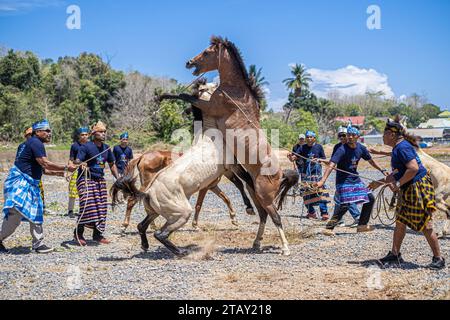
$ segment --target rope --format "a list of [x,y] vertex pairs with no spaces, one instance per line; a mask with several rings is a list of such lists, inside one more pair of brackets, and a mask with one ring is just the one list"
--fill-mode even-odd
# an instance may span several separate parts
[[[396,216],[395,211],[393,216],[389,216],[388,210],[391,205],[388,200],[384,194],[388,185],[385,185],[381,187],[381,188],[375,199],[376,210],[372,211],[372,213],[371,218],[375,220],[376,219],[377,219],[385,226],[390,226],[394,224],[396,219]],[[388,220],[388,223],[385,223],[381,217],[381,214],[382,208]],[[397,201],[401,201],[399,196]]]
[[[89,196],[89,190],[87,180],[90,179],[90,172],[87,166],[82,171],[80,175],[77,178],[77,182],[76,180],[77,184],[79,180],[84,175],[85,180],[86,198],[85,204],[83,210],[83,211],[79,216],[77,220],[77,222],[75,230],[75,236],[77,241],[80,246],[82,246],[80,242],[78,231],[78,228],[81,220],[85,213],[85,212],[87,205],[87,199]],[[73,172],[72,175],[74,174]]]

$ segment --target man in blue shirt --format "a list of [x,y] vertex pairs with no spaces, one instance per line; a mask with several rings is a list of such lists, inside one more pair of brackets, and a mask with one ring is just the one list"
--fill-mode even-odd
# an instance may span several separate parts
[[79,178],[77,182],[77,188],[80,199],[80,213],[74,233],[74,240],[81,246],[86,246],[86,241],[83,235],[85,227],[93,229],[93,240],[101,244],[107,244],[111,243],[103,235],[106,226],[107,208],[107,195],[106,182],[104,176],[104,170],[107,162],[113,175],[117,180],[118,174],[115,159],[110,147],[104,143],[106,136],[106,126],[100,121],[93,126],[91,130],[93,141],[88,142],[80,147],[75,164],[83,163],[79,170]]
[[[77,129],[77,140],[71,146],[69,158],[69,164],[73,164],[77,157],[77,155],[81,146],[88,142],[89,134],[89,129],[85,127],[80,127],[82,128]],[[71,218],[75,216],[73,211],[75,203],[75,201],[78,197],[77,187],[76,186],[76,182],[78,178],[78,170],[72,176],[69,183],[69,196],[68,211],[67,215]]]
[[336,190],[335,197],[336,201],[339,205],[339,211],[330,220],[327,224],[326,228],[330,230],[334,229],[345,213],[348,209],[350,203],[362,203],[363,205],[359,222],[357,228],[357,232],[363,232],[372,231],[373,227],[368,225],[375,200],[374,196],[369,191],[360,178],[357,171],[358,164],[361,158],[369,162],[373,167],[381,172],[385,173],[385,170],[381,169],[375,162],[366,148],[358,142],[359,136],[359,130],[350,126],[347,130],[347,143],[340,146],[330,160],[330,165],[327,169],[322,179],[317,184],[318,188],[324,185],[332,170],[337,167],[336,178]]
[[47,253],[53,251],[53,249],[43,244],[43,227],[42,229],[44,208],[39,186],[43,172],[59,172],[74,171],[76,167],[56,164],[48,160],[44,144],[50,142],[51,138],[51,130],[47,119],[39,122],[34,123],[32,127],[32,136],[23,144],[19,147],[14,165],[11,169],[4,183],[4,197],[5,201],[3,210],[4,218],[0,232],[0,252],[7,252],[7,249],[3,246],[3,241],[12,234],[24,219],[30,223],[30,230],[32,237],[32,249],[39,253]]
[[[345,127],[340,127],[338,130],[338,135],[339,143],[334,146],[331,157],[335,154],[335,153],[342,145],[347,143],[347,128]],[[348,208],[350,213],[354,220],[350,227],[355,227],[358,225],[359,221],[360,213],[359,211],[356,203],[350,203]],[[334,198],[335,202],[334,212],[333,215],[334,215],[338,213],[340,209],[339,202],[338,204],[337,199],[336,197]],[[338,222],[338,226],[345,226],[344,218],[340,218],[342,219]]]
[[113,150],[113,154],[114,154],[116,160],[116,164],[118,171],[121,176],[124,172],[127,165],[128,165],[129,161],[133,159],[133,152],[131,148],[129,147],[128,142],[128,132],[126,132],[120,135],[120,145],[116,145]]
[[[296,155],[293,155],[292,160],[297,161],[302,182],[307,183],[317,183],[322,177],[322,169],[320,161],[326,159],[326,157],[322,145],[316,143],[316,133],[308,129],[305,134],[306,138],[306,144],[297,149]],[[329,202],[328,197],[328,193],[324,192],[318,192],[320,193],[308,194],[303,197],[304,203],[308,211],[307,219],[317,219],[316,213],[314,206],[319,205],[322,220],[325,221],[329,219],[327,204]],[[322,188],[326,190],[326,187]]]

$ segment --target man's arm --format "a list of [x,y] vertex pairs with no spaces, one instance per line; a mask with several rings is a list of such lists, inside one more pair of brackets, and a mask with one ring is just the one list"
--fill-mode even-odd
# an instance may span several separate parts
[[76,166],[72,165],[60,165],[49,161],[47,157],[43,157],[39,158],[36,158],[36,160],[41,166],[44,170],[45,173],[46,169],[48,171],[58,171],[63,172],[66,170],[72,172],[76,170]]
[[386,176],[389,175],[386,169],[381,168],[373,159],[367,161],[371,164],[372,168],[373,167],[379,171],[384,175]]
[[370,153],[378,155],[391,156],[392,154],[392,152],[380,151],[377,150],[372,148],[370,148],[368,149]]
[[333,169],[336,167],[336,163],[330,161],[329,165],[325,171],[325,172],[322,178],[316,185],[317,187],[321,188],[326,182]]
[[114,162],[110,162],[109,165],[112,173],[115,178],[118,179],[119,177],[119,176],[118,172],[117,167]]

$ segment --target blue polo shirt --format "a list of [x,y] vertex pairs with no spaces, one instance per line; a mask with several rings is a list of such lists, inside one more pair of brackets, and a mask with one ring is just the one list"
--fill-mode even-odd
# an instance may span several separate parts
[[[336,164],[338,169],[344,170],[351,173],[358,175],[357,168],[359,162],[361,158],[367,161],[371,160],[372,158],[366,147],[358,142],[355,148],[351,148],[348,144],[344,144],[339,147],[332,156],[330,161]],[[359,177],[340,171],[336,171],[336,184],[347,184],[360,183],[361,181]]]
[[124,148],[123,149],[120,145],[116,145],[113,150],[113,153],[116,160],[116,165],[119,171],[119,173],[123,173],[128,163],[132,158],[133,160],[133,154],[132,149],[128,146]]
[[407,169],[405,165],[415,158],[419,166],[419,170],[416,175],[412,180],[411,183],[414,183],[418,181],[426,175],[427,171],[423,165],[416,151],[412,145],[408,141],[404,140],[398,144],[393,148],[392,153],[391,162],[391,166],[393,170],[397,169],[399,171],[393,176],[397,181],[404,175]]
[[40,180],[42,176],[43,172],[41,165],[37,162],[36,158],[46,157],[46,152],[45,147],[41,140],[35,136],[33,136],[25,142],[19,146],[16,154],[15,165],[20,171],[32,177],[33,179]]
[[[102,152],[106,150],[110,147],[108,145],[103,143],[99,148],[94,142],[90,141],[80,147],[77,156],[77,160],[84,162],[89,159],[91,160],[87,162],[90,172],[91,178],[96,179],[102,179],[104,176],[104,170],[107,163],[114,163],[115,161],[114,155],[110,149],[106,152]],[[81,167],[79,170],[79,174],[81,174]]]

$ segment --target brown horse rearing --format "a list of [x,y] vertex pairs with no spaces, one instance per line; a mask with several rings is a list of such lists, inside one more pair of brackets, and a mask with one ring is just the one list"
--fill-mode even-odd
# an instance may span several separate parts
[[[124,220],[122,226],[122,232],[124,233],[129,225],[131,216],[131,211],[138,201],[132,196],[132,192],[124,177],[131,175],[135,177],[139,176],[141,186],[140,187],[141,192],[145,190],[151,182],[156,174],[158,172],[172,163],[172,151],[151,151],[143,154],[139,157],[130,161],[126,168],[123,177],[120,177],[113,185],[110,190],[114,204],[118,202],[118,192],[122,191],[125,199],[127,200],[127,207]],[[202,207],[203,201],[208,191],[211,191],[224,201],[228,208],[231,221],[234,225],[238,225],[236,218],[236,214],[230,200],[218,185],[220,178],[212,184],[208,188],[200,190],[196,201],[194,218],[192,224],[193,227],[198,227],[198,222],[199,214]],[[228,171],[223,174],[239,189],[246,207],[246,213],[250,215],[254,215],[253,207],[244,190],[244,186],[240,179],[236,177],[232,171]]]
[[[241,167],[245,168],[247,178],[237,171],[236,173],[254,188],[250,193],[260,217],[260,223],[257,235],[252,246],[256,249],[260,249],[262,236],[264,231],[268,214],[277,228],[282,242],[282,254],[289,255],[288,243],[283,230],[281,219],[274,204],[277,196],[281,203],[289,188],[293,186],[298,180],[298,174],[294,171],[283,177],[283,172],[279,169],[276,157],[272,155],[271,147],[264,134],[261,134],[259,102],[262,96],[262,89],[257,86],[254,78],[249,77],[239,51],[234,44],[226,39],[213,36],[209,47],[198,55],[187,62],[186,67],[190,69],[194,68],[193,75],[197,76],[204,73],[215,70],[219,70],[220,85],[212,95],[209,101],[202,100],[195,96],[187,94],[181,94],[176,98],[189,102],[201,110],[204,115],[215,118],[218,126],[223,135],[226,146],[231,149],[235,157],[238,157],[237,148],[245,149],[245,159],[239,158],[240,166],[233,166],[232,170]],[[226,141],[227,129],[233,129],[255,130],[257,138],[256,143],[250,143],[248,138],[234,145],[234,141]],[[247,159],[256,159],[256,163],[250,163]],[[168,95],[161,98],[174,98]]]

